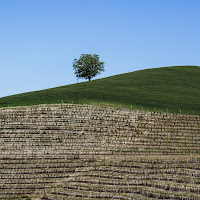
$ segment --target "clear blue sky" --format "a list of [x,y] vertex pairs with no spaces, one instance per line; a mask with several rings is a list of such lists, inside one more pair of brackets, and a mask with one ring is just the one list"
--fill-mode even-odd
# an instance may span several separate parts
[[82,53],[99,54],[100,60],[105,62],[105,72],[95,78],[100,78],[142,69],[178,65],[200,65],[200,17],[199,13],[200,7],[200,0],[0,0],[0,66],[1,70],[0,87],[0,97],[20,93],[76,83],[76,78],[73,71],[72,65],[74,58],[79,58]]

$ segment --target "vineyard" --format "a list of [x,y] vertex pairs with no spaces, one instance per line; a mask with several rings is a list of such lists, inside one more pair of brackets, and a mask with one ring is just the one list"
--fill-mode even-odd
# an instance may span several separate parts
[[157,112],[151,112],[129,109],[98,106],[65,104],[54,104],[52,105],[43,105],[0,109],[0,199],[34,200],[45,199],[53,200],[76,199],[100,199],[141,200],[166,199],[179,200],[200,200],[200,116]]

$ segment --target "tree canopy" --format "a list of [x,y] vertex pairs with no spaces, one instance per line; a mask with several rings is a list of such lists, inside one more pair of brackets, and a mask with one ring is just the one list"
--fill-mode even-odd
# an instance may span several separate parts
[[84,78],[89,80],[89,81],[94,77],[99,74],[100,74],[101,71],[104,71],[104,62],[100,62],[99,60],[99,56],[95,54],[81,54],[80,58],[78,59],[74,59],[73,65],[73,69],[76,71],[74,72],[77,78]]

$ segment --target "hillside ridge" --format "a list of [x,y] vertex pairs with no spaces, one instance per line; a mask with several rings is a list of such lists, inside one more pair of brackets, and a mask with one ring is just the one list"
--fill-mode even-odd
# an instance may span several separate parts
[[0,99],[0,107],[27,105],[50,104],[63,102],[66,103],[93,104],[128,107],[140,109],[157,110],[172,112],[179,112],[200,114],[200,88],[198,87],[200,84],[200,67],[196,66],[173,66],[171,67],[165,67],[148,69],[131,72],[95,80],[88,82],[84,82],[68,85],[42,90],[4,97]]

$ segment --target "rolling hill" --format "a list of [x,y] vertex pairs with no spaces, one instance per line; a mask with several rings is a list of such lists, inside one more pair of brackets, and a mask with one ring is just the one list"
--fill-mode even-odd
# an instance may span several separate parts
[[88,82],[78,83],[44,90],[26,93],[0,98],[0,107],[26,105],[49,104],[62,102],[66,103],[93,104],[97,103],[103,105],[110,104],[108,105],[130,107],[139,109],[158,110],[173,112],[179,112],[190,113],[200,114],[200,67],[194,66],[174,66],[172,67],[166,67],[142,70],[118,75]]

